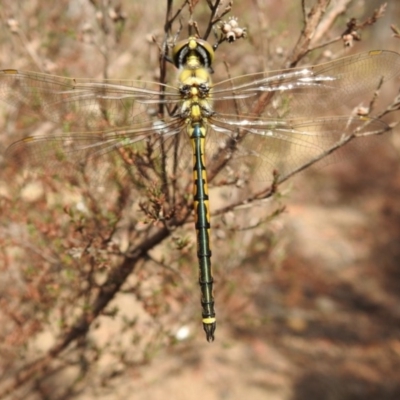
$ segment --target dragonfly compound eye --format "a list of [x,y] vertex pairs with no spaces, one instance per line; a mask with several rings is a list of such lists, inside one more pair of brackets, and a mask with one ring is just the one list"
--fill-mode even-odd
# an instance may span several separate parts
[[210,68],[214,58],[214,51],[211,45],[207,41],[193,37],[189,37],[189,38],[176,44],[173,50],[173,61],[176,67],[180,68],[187,64],[188,57],[195,57],[200,60],[201,65],[207,68]]

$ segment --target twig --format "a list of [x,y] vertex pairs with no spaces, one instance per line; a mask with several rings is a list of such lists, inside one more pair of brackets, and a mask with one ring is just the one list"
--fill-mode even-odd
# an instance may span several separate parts
[[393,37],[398,38],[400,38],[400,29],[396,26],[392,24],[390,27],[393,32],[394,32]]
[[327,34],[339,16],[343,15],[346,11],[347,6],[353,0],[337,0],[333,5],[331,9],[327,12],[320,24],[316,28],[314,34],[310,42],[310,47],[315,48],[314,46]]
[[211,1],[207,0],[207,2],[209,5],[211,12],[209,20],[206,31],[203,37],[206,40],[210,34],[213,27],[213,26],[221,20],[223,16],[230,12],[232,8],[233,3],[232,0],[230,0],[228,4],[225,8],[220,15],[216,15],[221,2],[221,0],[216,0],[215,4],[213,5]]
[[303,9],[304,22],[304,26],[297,43],[288,61],[288,67],[294,67],[304,55],[308,53],[310,43],[321,20],[331,0],[318,0],[317,4],[311,8],[310,12],[307,15],[306,12],[304,2],[302,3]]
[[151,236],[137,246],[133,249],[130,256],[126,256],[120,265],[110,272],[105,282],[100,288],[98,295],[90,307],[90,312],[83,311],[81,315],[71,327],[44,356],[22,368],[11,381],[8,385],[6,384],[0,392],[0,398],[7,396],[20,386],[28,382],[34,375],[45,371],[50,362],[69,346],[73,342],[84,336],[88,331],[91,325],[118,292],[139,261],[146,255],[148,251],[168,237],[170,233],[167,229],[161,228]]

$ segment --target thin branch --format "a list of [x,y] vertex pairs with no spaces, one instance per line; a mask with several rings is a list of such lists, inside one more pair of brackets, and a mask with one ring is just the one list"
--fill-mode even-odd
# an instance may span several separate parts
[[327,34],[334,24],[338,18],[346,12],[347,6],[354,0],[337,0],[332,6],[326,14],[323,19],[320,23],[316,28],[313,36],[310,43],[310,47],[314,48],[315,45]]
[[173,22],[178,18],[184,8],[189,4],[189,0],[184,0],[181,6],[177,9],[176,13],[172,16],[172,10],[173,0],[167,0],[166,23],[165,21],[164,27],[164,31],[166,35],[170,35]]
[[170,233],[167,229],[161,228],[151,236],[137,246],[131,251],[131,255],[126,257],[121,264],[110,272],[105,282],[100,288],[98,295],[90,307],[90,313],[84,311],[72,326],[56,343],[44,356],[22,368],[11,381],[8,385],[6,384],[0,392],[0,398],[7,396],[20,386],[28,382],[31,378],[37,374],[45,371],[50,362],[54,359],[72,343],[85,335],[93,322],[101,313],[118,292],[139,261],[146,255],[148,251],[168,237]]
[[[288,61],[288,67],[294,67],[304,55],[308,53],[309,49],[310,43],[321,20],[331,0],[318,0],[317,4],[312,8],[308,14],[304,14],[304,26],[297,43]],[[303,11],[305,12],[304,1],[303,3]]]
[[[337,0],[337,1],[324,17],[320,24],[316,28],[309,45],[308,50],[300,56],[304,57],[307,53],[333,44],[342,40],[345,46],[351,46],[354,40],[361,40],[358,31],[362,30],[369,26],[373,25],[377,20],[383,16],[386,10],[387,3],[382,4],[379,8],[375,9],[372,15],[362,22],[358,23],[356,18],[351,18],[347,24],[346,29],[341,34],[322,43],[318,43],[330,30],[337,19],[339,17],[345,13],[348,5],[353,0]],[[301,59],[299,58],[296,63]]]
[[393,37],[398,38],[399,40],[400,36],[400,30],[397,26],[392,24],[390,27],[394,34],[393,33]]
[[218,9],[220,5],[221,1],[222,0],[216,0],[215,4],[213,5],[211,1],[207,0],[207,2],[209,5],[211,11],[209,20],[206,31],[203,37],[203,39],[207,40],[208,36],[209,36],[214,25],[219,22],[222,18],[224,16],[231,11],[233,3],[233,2],[234,1],[230,0],[228,4],[222,12],[221,14],[217,15]]

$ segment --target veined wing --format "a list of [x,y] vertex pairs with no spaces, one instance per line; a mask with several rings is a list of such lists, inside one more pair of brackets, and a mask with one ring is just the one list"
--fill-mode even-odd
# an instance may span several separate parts
[[[213,90],[215,114],[211,119],[212,130],[208,139],[208,158],[214,158],[219,149],[226,147],[230,139],[235,139],[237,145],[235,151],[239,159],[252,159],[258,167],[256,177],[269,180],[273,169],[278,169],[282,175],[298,168],[300,162],[306,162],[328,150],[342,136],[351,133],[351,129],[358,129],[365,134],[378,129],[386,130],[384,123],[355,117],[334,117],[340,114],[350,114],[351,108],[370,100],[373,92],[381,82],[390,79],[400,73],[400,55],[389,51],[378,51],[359,54],[328,63],[311,67],[246,75],[215,84]],[[183,122],[180,118],[162,121],[156,115],[160,105],[172,107],[180,102],[181,98],[176,88],[151,82],[143,82],[78,80],[47,75],[6,70],[0,73],[0,98],[7,98],[8,102],[20,104],[66,127],[68,131],[84,130],[89,133],[74,133],[50,135],[36,138],[28,138],[13,145],[9,153],[15,159],[53,165],[67,155],[70,162],[82,164],[89,158],[94,158],[117,149],[137,149],[140,142],[146,138],[150,141],[175,135],[182,129]],[[166,91],[164,95],[160,95],[161,89]]]
[[31,136],[15,142],[6,150],[6,156],[9,161],[18,166],[28,166],[41,169],[47,174],[53,174],[61,176],[74,176],[77,170],[85,173],[93,186],[103,186],[111,176],[122,178],[127,172],[137,175],[135,179],[140,179],[139,175],[155,178],[160,175],[162,158],[160,156],[163,151],[168,159],[174,154],[181,164],[184,158],[190,160],[191,153],[187,151],[188,144],[174,137],[182,131],[184,121],[175,119],[168,122],[159,121],[134,124],[130,127],[116,128],[105,131],[77,132]]
[[[306,164],[320,159],[319,165],[324,165],[351,156],[353,151],[357,148],[370,145],[370,141],[379,140],[377,135],[390,129],[386,123],[380,120],[356,116],[344,116],[322,117],[312,119],[298,118],[277,120],[251,117],[239,121],[233,119],[231,115],[224,115],[220,114],[212,118],[210,122],[210,134],[208,157],[217,162],[226,162],[234,171],[247,173],[247,179],[271,182],[273,178],[273,172],[277,171],[281,178],[301,168]],[[337,151],[331,152],[340,142],[343,146]]]
[[213,97],[217,111],[236,110],[237,119],[262,116],[270,118],[297,117],[308,117],[342,115],[348,114],[353,108],[362,105],[368,105],[375,90],[379,87],[381,83],[389,80],[400,74],[400,54],[389,51],[371,51],[354,55],[323,64],[286,70],[259,73],[241,76],[218,83],[214,86]]
[[[56,171],[60,173],[71,171],[71,166],[90,168],[90,178],[100,178],[111,165],[128,164],[132,162],[129,157],[136,157],[139,151],[148,152],[147,157],[154,156],[161,148],[161,141],[167,146],[162,148],[167,151],[172,142],[171,137],[181,131],[183,122],[177,118],[170,117],[168,112],[181,100],[176,88],[154,82],[77,79],[60,77],[37,73],[5,70],[0,72],[0,99],[16,107],[21,107],[20,111],[55,123],[54,132],[30,136],[14,143],[7,151],[7,158],[19,165],[30,165],[42,167],[49,171]],[[159,115],[160,106],[164,106],[165,118],[161,119]],[[120,172],[126,171],[121,165]]]
[[381,83],[392,79],[400,74],[400,54],[389,51],[375,51],[355,55],[312,67],[261,73],[242,76],[218,83],[214,86],[213,97],[216,113],[211,119],[210,124],[214,131],[210,135],[210,158],[219,158],[218,153],[223,149],[235,170],[241,165],[250,164],[249,179],[272,181],[272,171],[277,170],[281,176],[287,175],[309,162],[325,154],[339,141],[354,134],[358,137],[338,152],[324,159],[322,163],[328,163],[342,157],[349,157],[356,148],[367,146],[374,140],[373,135],[390,129],[384,122],[355,115],[354,108],[362,105],[367,106]]
[[154,82],[138,81],[130,81],[79,79],[61,77],[38,73],[13,70],[2,70],[0,74],[0,99],[11,105],[22,107],[24,111],[31,111],[47,120],[55,122],[65,127],[70,131],[97,131],[116,126],[129,126],[142,123],[149,120],[154,120],[153,116],[160,112],[159,104],[172,106],[181,100],[178,91],[173,87]]

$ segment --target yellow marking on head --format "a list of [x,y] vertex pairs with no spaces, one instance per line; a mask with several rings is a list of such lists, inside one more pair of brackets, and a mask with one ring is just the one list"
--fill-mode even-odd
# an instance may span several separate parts
[[198,45],[196,39],[197,38],[191,37],[188,40],[188,46],[190,50],[194,50],[196,49]]

